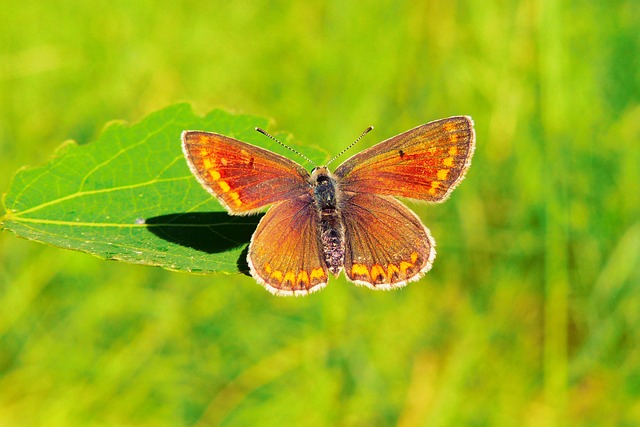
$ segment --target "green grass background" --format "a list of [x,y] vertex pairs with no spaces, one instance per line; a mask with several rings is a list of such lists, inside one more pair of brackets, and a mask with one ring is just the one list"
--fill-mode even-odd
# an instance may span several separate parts
[[7,191],[15,169],[44,162],[64,139],[90,142],[112,118],[136,122],[151,112],[178,101],[190,101],[200,114],[217,107],[274,118],[273,130],[292,132],[296,141],[338,152],[371,123],[377,128],[352,152],[420,124],[449,115],[472,114],[477,128],[477,151],[469,174],[447,203],[435,206],[413,205],[438,242],[438,258],[428,276],[400,291],[376,293],[336,279],[322,292],[306,298],[274,298],[246,275],[197,276],[107,261],[0,234],[0,426],[173,426],[240,425],[561,426],[636,425],[640,424],[640,10],[636,1],[375,1],[371,2],[77,1],[0,1],[0,191]]

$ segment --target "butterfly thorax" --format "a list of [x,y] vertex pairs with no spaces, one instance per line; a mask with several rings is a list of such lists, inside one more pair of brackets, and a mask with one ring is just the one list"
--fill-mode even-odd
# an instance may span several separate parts
[[334,275],[338,275],[344,264],[344,228],[339,209],[339,205],[340,193],[336,181],[326,167],[313,169],[311,180],[312,180],[314,202],[320,222],[320,238],[327,267]]

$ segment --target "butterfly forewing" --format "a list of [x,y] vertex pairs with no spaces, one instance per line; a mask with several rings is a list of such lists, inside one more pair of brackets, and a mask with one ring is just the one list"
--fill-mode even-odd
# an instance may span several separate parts
[[364,285],[374,289],[392,289],[418,279],[430,269],[435,256],[435,245],[429,231],[412,211],[393,198],[368,194],[357,194],[345,199],[342,211],[345,231],[345,254],[344,271],[348,278],[357,284]]
[[350,158],[337,168],[335,175],[339,178],[341,189],[346,192],[378,194],[418,199],[434,202],[443,201],[463,178],[470,164],[475,145],[475,135],[471,118],[466,116],[457,116],[428,123],[384,141]]
[[322,288],[326,285],[328,277],[319,237],[319,231],[317,215],[311,196],[285,201],[272,206],[261,220],[251,240],[247,259],[252,275],[271,292],[278,295],[304,295]]
[[214,133],[195,131],[184,131],[182,137],[183,151],[192,172],[203,186],[220,201],[231,214],[244,214],[253,212],[269,204],[297,197],[309,191],[309,173],[296,163],[284,157],[272,152],[235,139]]

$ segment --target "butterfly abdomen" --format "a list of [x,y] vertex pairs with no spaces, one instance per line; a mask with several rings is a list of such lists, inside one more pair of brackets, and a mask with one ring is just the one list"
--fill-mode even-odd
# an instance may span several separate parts
[[338,200],[337,186],[335,181],[329,174],[326,168],[319,168],[314,171],[312,178],[314,191],[314,199],[320,220],[320,238],[327,267],[331,273],[337,276],[342,268],[344,264],[345,247],[344,242],[344,229],[338,208]]
[[344,265],[344,257],[345,253],[344,244],[344,232],[342,224],[338,216],[324,216],[321,218],[320,227],[321,240],[326,263],[327,267],[331,273],[337,276]]

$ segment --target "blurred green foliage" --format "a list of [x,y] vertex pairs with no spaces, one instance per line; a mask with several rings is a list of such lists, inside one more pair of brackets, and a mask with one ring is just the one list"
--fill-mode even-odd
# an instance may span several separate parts
[[140,425],[327,425],[474,426],[637,425],[640,421],[640,181],[640,11],[635,0],[576,2],[545,1],[425,2],[410,1],[320,2],[23,1],[0,0],[0,189],[6,192],[12,175],[21,165],[43,163],[63,140],[91,141],[106,121],[116,118],[133,122],[175,101],[191,101],[200,114],[217,107],[274,118],[272,129],[291,131],[296,141],[338,152],[371,123],[377,129],[359,145],[359,149],[424,122],[458,113],[475,118],[478,144],[470,174],[445,205],[413,205],[438,241],[438,258],[428,276],[400,291],[377,293],[334,279],[323,292],[303,299],[273,297],[247,276],[197,276],[111,262],[18,239],[8,232],[0,236],[0,426]]

